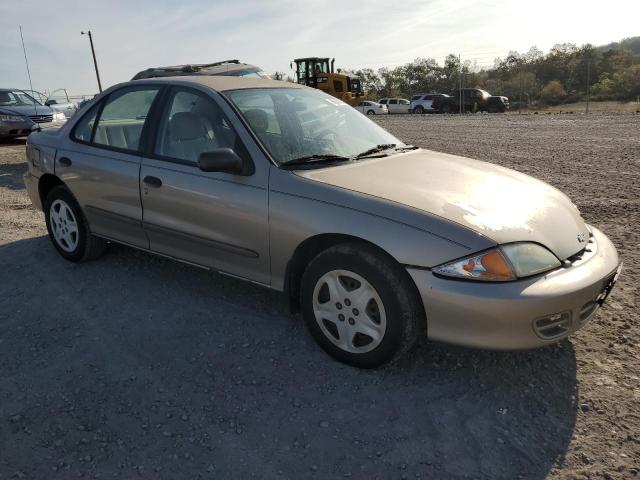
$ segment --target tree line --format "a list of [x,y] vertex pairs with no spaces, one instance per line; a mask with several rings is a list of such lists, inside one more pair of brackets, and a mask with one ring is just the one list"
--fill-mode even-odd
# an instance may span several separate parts
[[465,60],[461,61],[457,55],[451,54],[446,57],[442,66],[432,58],[418,58],[412,62],[394,68],[362,69],[353,72],[360,78],[370,98],[395,96],[408,98],[417,93],[430,92],[453,93],[459,88],[461,81],[464,87],[484,89],[495,95],[509,96],[512,105],[559,104],[585,100],[588,94],[592,100],[637,100],[640,95],[640,37],[633,37],[615,43],[598,47],[588,44],[580,46],[570,43],[556,44],[546,55],[534,46],[524,53],[512,51],[504,58],[496,58],[493,68],[479,68],[473,61]]

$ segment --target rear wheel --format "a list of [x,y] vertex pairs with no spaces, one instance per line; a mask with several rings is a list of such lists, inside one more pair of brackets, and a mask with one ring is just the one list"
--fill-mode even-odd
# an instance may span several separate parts
[[424,109],[423,107],[419,105],[420,106],[415,107],[414,112],[417,114],[422,114],[424,113]]
[[442,113],[451,113],[451,105],[447,103],[448,104],[444,104],[441,109]]
[[367,113],[367,115],[373,115],[376,113],[372,110],[368,110]]
[[90,232],[88,224],[79,205],[69,190],[63,186],[56,186],[47,195],[44,207],[45,219],[50,239],[59,254],[69,261],[77,262],[95,259],[103,253],[106,243],[103,239],[93,236]]
[[339,361],[362,368],[374,368],[398,358],[414,344],[423,324],[422,307],[414,287],[401,267],[371,247],[356,243],[348,243],[333,247],[321,253],[309,264],[302,278],[301,300],[306,324],[313,337],[324,350]]

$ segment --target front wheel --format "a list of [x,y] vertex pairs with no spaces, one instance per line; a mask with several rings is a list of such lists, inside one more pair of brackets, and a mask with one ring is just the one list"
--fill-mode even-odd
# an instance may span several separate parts
[[373,115],[376,113],[372,110],[368,110],[367,113],[367,115]]
[[59,254],[69,261],[77,262],[95,259],[103,253],[106,243],[103,239],[93,236],[90,232],[88,224],[78,203],[69,190],[63,186],[56,186],[47,195],[44,207],[45,219],[50,239]]
[[424,108],[421,106],[417,106],[414,110],[415,113],[418,114],[423,114],[424,112]]
[[347,243],[330,248],[313,259],[303,274],[301,293],[302,309],[306,324],[313,337],[324,350],[339,361],[361,368],[374,368],[398,358],[414,344],[424,323],[422,306],[414,286],[400,266],[371,247],[355,243]]

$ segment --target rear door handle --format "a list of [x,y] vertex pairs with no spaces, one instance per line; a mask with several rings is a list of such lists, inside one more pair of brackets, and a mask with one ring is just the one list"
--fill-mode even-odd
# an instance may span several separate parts
[[69,158],[65,157],[61,157],[58,161],[61,166],[63,166],[67,167],[71,166],[72,162]]
[[152,176],[145,176],[143,180],[144,184],[148,186],[149,187],[155,188],[159,188],[162,186],[162,182],[159,178]]

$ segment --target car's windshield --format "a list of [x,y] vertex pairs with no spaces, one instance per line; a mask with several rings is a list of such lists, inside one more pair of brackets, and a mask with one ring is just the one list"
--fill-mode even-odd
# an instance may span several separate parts
[[38,105],[42,105],[32,97],[26,93],[22,91],[18,90],[10,91],[5,90],[0,92],[0,106],[6,106],[4,107],[13,106]]
[[246,89],[227,92],[227,95],[238,108],[254,132],[274,159],[280,164],[306,157],[327,155],[345,157],[352,157],[379,145],[395,144],[400,146],[405,145],[399,140],[347,104],[318,90],[291,88],[278,88],[276,89]]

